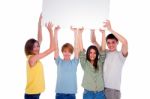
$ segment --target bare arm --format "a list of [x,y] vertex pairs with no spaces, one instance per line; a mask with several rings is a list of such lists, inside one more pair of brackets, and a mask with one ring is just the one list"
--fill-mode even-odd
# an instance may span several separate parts
[[35,55],[29,59],[29,63],[31,67],[33,67],[37,60],[41,59],[42,58],[43,58],[48,55],[52,52],[53,52],[54,48],[54,47],[53,43],[54,45],[53,41],[54,42],[52,28],[53,27],[52,23],[48,23],[48,25],[46,26],[49,32],[50,38],[50,44],[49,48],[45,51],[36,55]]
[[42,13],[39,18],[38,25],[38,41],[41,46],[42,38],[42,28],[41,24],[42,18]]
[[95,31],[94,29],[91,29],[91,41],[99,50],[101,47],[96,40]]
[[104,27],[105,27],[119,40],[122,44],[122,49],[121,50],[124,57],[127,57],[128,53],[128,43],[126,39],[121,35],[115,31],[111,28],[111,25],[109,20],[105,20],[107,21],[103,23],[105,24]]
[[58,58],[59,54],[58,41],[58,31],[60,28],[60,26],[56,26],[58,27],[55,27],[54,32],[54,44],[55,44],[54,57],[55,59]]
[[99,30],[102,34],[102,38],[100,50],[105,51],[106,49],[106,41],[105,34],[105,30],[99,29]]
[[79,41],[78,39],[79,43],[79,47],[80,51],[83,51],[84,50],[83,47],[82,35],[84,28],[83,27],[78,30],[79,35],[78,33],[79,37]]
[[79,57],[79,50],[78,37],[78,29],[77,28],[73,28],[71,25],[70,29],[74,32],[74,48],[75,58],[78,59]]

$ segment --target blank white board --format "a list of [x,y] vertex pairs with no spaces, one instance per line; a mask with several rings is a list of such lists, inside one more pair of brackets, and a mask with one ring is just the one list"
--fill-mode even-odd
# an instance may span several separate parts
[[61,27],[69,27],[71,25],[76,26],[78,27],[83,26],[87,28],[97,28],[101,25],[102,21],[103,21],[109,17],[109,0],[43,0],[43,4],[42,13],[44,21],[45,22],[52,21],[54,24],[61,25]]

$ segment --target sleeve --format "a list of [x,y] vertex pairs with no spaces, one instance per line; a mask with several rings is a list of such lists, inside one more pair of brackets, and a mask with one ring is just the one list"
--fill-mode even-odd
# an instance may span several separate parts
[[120,58],[123,64],[125,62],[126,58],[126,56],[125,58],[120,50],[119,54]]
[[75,58],[72,60],[72,61],[75,66],[78,66],[79,62],[79,59]]
[[102,63],[102,65],[105,61],[106,55],[106,50],[104,51],[99,51],[100,57],[100,59],[99,59]]
[[86,61],[86,56],[85,51],[80,51],[79,55],[80,63],[82,68],[85,69]]
[[61,59],[59,55],[55,60],[54,58],[56,65],[57,63],[57,67],[59,65],[62,59]]

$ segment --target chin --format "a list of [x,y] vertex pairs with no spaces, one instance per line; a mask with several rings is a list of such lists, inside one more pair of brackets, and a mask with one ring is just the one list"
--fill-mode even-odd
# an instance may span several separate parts
[[70,59],[70,57],[68,55],[67,57],[63,57],[66,59]]
[[90,58],[91,62],[92,61],[96,60],[94,58]]
[[110,49],[111,50],[108,50],[112,52],[116,50],[114,49]]

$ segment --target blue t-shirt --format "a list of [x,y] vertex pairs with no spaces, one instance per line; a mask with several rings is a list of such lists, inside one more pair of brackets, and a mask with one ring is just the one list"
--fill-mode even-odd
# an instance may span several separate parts
[[69,61],[66,61],[62,59],[59,57],[56,59],[55,60],[55,61],[57,65],[57,80],[56,89],[56,93],[72,94],[75,94],[77,91],[77,75],[76,77],[77,68],[79,61],[80,60],[75,58]]

